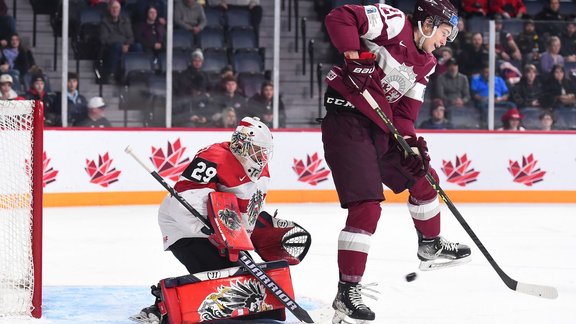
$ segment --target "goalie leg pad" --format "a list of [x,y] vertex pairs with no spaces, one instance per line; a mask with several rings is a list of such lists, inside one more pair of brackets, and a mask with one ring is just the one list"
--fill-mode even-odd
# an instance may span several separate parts
[[311,245],[311,234],[295,222],[282,219],[276,217],[276,212],[273,216],[264,211],[260,213],[251,237],[251,239],[256,251],[264,261],[285,260],[291,265],[299,264],[305,257]]
[[[242,267],[233,267],[225,269],[210,271],[173,278],[164,279],[160,281],[162,301],[168,315],[169,323],[192,323],[241,317],[246,318],[261,317],[285,321],[285,309],[283,304],[247,271]],[[294,299],[294,295],[289,267],[285,261],[258,264],[290,297]]]

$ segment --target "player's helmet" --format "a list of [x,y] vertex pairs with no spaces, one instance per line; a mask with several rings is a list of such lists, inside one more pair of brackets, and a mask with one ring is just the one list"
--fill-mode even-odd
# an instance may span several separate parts
[[273,138],[269,128],[256,117],[244,117],[232,135],[230,146],[231,151],[242,165],[248,176],[254,181],[259,178],[264,168],[272,157],[273,151]]
[[422,22],[426,20],[426,18],[431,17],[433,21],[433,26],[437,27],[441,24],[444,23],[452,26],[452,32],[447,39],[451,42],[454,41],[458,33],[458,14],[457,10],[449,0],[416,0],[413,16],[414,21]]

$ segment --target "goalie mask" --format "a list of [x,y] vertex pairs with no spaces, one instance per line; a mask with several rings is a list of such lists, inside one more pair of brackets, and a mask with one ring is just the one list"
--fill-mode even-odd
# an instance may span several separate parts
[[[457,10],[449,0],[417,0],[415,6],[413,13],[413,19],[417,22],[419,30],[423,37],[421,43],[423,39],[432,37],[439,26],[443,23],[452,26],[452,31],[448,38],[448,42],[453,42],[458,34],[458,14]],[[431,19],[434,28],[432,33],[429,35],[425,35],[422,30],[422,24],[427,18]]]
[[256,117],[244,117],[232,135],[230,146],[231,151],[242,165],[246,173],[252,181],[256,181],[259,177],[271,158],[273,153],[273,138],[269,128]]

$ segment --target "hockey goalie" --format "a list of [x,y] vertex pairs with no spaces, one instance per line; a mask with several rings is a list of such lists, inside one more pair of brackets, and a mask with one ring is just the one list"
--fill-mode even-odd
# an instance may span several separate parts
[[152,293],[156,298],[154,305],[145,308],[129,319],[142,323],[195,323],[239,318],[249,320],[285,320],[285,306],[238,262],[238,252],[254,250],[265,263],[259,264],[263,271],[294,299],[289,267],[302,261],[308,251],[311,241],[310,233],[296,223],[268,214],[263,208],[270,179],[268,163],[273,153],[273,139],[269,128],[257,118],[245,117],[241,121],[228,142],[216,143],[200,150],[181,175],[174,188],[188,203],[210,222],[211,230],[193,215],[174,197],[168,195],[159,206],[158,219],[165,250],[170,251],[188,269],[189,275],[161,280],[157,286],[152,286]]

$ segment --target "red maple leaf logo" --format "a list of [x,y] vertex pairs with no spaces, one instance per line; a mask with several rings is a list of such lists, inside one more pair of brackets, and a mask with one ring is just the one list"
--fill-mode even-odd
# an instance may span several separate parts
[[90,182],[99,185],[103,187],[107,187],[112,183],[117,182],[121,171],[117,170],[111,166],[113,160],[109,158],[108,151],[102,156],[98,155],[98,164],[93,160],[86,159],[86,165],[85,169],[90,177]]
[[522,166],[516,161],[509,160],[509,164],[508,171],[512,174],[514,183],[515,182],[521,183],[527,186],[531,186],[535,183],[542,181],[546,171],[542,171],[538,168],[537,170],[535,165],[539,162],[533,158],[533,154],[531,154],[527,157],[522,157]]
[[441,169],[447,177],[447,181],[458,185],[463,187],[467,185],[468,183],[475,182],[480,172],[473,169],[474,168],[469,169],[470,165],[472,161],[468,159],[467,154],[463,154],[461,157],[456,156],[455,166],[449,161],[442,160],[442,167]]
[[56,181],[56,175],[57,177],[59,171],[58,170],[54,170],[53,168],[49,166],[51,159],[47,157],[47,154],[45,150],[43,153],[43,188],[47,186],[46,185]]
[[188,166],[189,158],[181,159],[186,149],[187,148],[183,147],[179,138],[173,143],[168,142],[167,151],[165,155],[162,148],[152,147],[152,154],[150,158],[156,169],[159,175],[165,178],[168,178],[174,181],[177,181],[180,175],[187,166]]
[[323,160],[318,157],[318,153],[315,153],[311,156],[307,154],[306,164],[301,160],[294,158],[294,164],[292,168],[298,176],[298,181],[307,183],[314,186],[323,181],[327,180],[330,171],[324,167],[319,167]]

